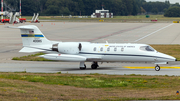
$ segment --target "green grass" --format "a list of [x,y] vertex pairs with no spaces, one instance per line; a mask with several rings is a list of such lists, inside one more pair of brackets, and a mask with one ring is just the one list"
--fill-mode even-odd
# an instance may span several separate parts
[[48,100],[63,100],[84,101],[84,100],[88,101],[97,100],[108,101],[112,100],[116,101],[133,100],[180,100],[180,95],[176,95],[176,92],[180,86],[179,84],[180,80],[180,76],[151,76],[133,75],[135,74],[129,75],[109,75],[93,74],[87,75],[79,74],[47,74],[25,73],[0,73],[0,96],[2,100],[5,99],[8,101],[10,101],[14,99],[19,100],[43,100],[41,101]]
[[40,55],[44,55],[44,53],[36,53],[38,54],[27,55],[29,56],[16,57],[12,58],[12,60],[16,60],[27,61],[52,61],[44,58],[38,57]]
[[26,91],[24,90],[19,89],[15,91],[18,91],[16,92],[22,93],[26,93]]
[[116,76],[100,75],[82,75],[60,74],[53,76],[55,75],[28,75],[24,74],[22,75],[10,73],[8,74],[0,74],[0,78],[6,79],[19,80],[23,80],[31,82],[40,82],[45,84],[56,85],[65,85],[78,87],[89,88],[107,88],[120,87],[126,89],[143,89],[162,88],[172,88],[178,86],[180,81],[180,77],[166,77],[168,76],[160,77],[153,77],[145,76],[147,77],[137,76],[120,76],[114,77]]

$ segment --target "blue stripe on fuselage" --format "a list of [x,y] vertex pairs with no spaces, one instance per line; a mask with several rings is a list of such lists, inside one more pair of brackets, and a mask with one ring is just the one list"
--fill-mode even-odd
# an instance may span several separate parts
[[38,34],[22,34],[21,37],[42,37],[43,38],[45,36]]
[[154,56],[145,55],[141,55],[127,54],[114,54],[100,53],[92,53],[84,52],[80,52],[80,54],[87,54],[100,55],[106,55],[104,56],[108,55],[121,56],[131,56],[144,57],[151,57],[165,59],[169,59],[173,60],[174,59],[164,57]]

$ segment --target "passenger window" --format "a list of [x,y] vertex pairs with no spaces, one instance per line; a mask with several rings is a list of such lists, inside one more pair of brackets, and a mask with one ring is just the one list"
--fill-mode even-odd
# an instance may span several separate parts
[[115,46],[114,51],[117,51],[117,48]]
[[103,51],[103,47],[101,47],[100,51]]
[[94,47],[94,51],[96,51],[96,47]]
[[110,51],[110,47],[109,48],[108,46],[107,51]]

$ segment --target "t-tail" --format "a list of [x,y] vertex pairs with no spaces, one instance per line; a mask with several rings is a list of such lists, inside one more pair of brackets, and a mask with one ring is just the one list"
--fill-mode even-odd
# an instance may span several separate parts
[[12,27],[7,26],[9,27],[7,28],[15,28],[20,29],[21,33],[22,42],[23,44],[23,48],[19,51],[22,52],[28,52],[26,53],[33,52],[40,52],[51,51],[52,49],[51,50],[53,42],[47,39],[39,29],[37,26],[33,25],[24,25],[26,26]]

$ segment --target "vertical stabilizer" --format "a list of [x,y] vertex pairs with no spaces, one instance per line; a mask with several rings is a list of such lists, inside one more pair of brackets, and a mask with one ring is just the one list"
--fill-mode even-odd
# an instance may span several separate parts
[[49,41],[43,34],[39,29],[37,26],[33,25],[24,25],[26,26],[13,27],[7,26],[7,28],[11,28],[20,29],[21,33],[22,42],[23,44],[23,48],[18,52],[24,52],[28,53],[35,52],[42,52],[46,53],[47,52],[52,51],[52,44],[53,46],[54,42]]
[[19,26],[18,28],[20,29],[21,33],[22,40],[23,44],[23,46],[37,46],[40,45],[38,46],[47,45],[51,44],[51,41],[48,40],[39,29],[37,26],[31,25],[26,25],[24,26]]

